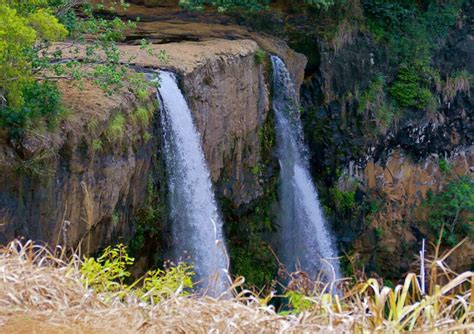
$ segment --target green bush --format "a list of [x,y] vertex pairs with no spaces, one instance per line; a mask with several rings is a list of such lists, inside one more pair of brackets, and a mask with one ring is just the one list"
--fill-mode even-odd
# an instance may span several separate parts
[[422,205],[427,211],[429,215],[427,220],[430,228],[434,233],[439,234],[442,226],[444,226],[445,230],[442,238],[448,245],[453,246],[459,241],[458,236],[465,236],[474,237],[474,182],[467,177],[463,177],[456,180],[449,182],[441,192],[436,194],[429,192],[426,200]]
[[21,93],[23,103],[18,106],[10,106],[0,107],[0,127],[8,128],[11,136],[17,136],[23,133],[27,129],[33,126],[37,127],[43,125],[50,129],[56,126],[63,115],[64,109],[61,105],[61,95],[55,83],[51,82],[33,82],[24,86]]
[[354,209],[356,204],[355,201],[355,191],[342,191],[336,188],[331,188],[330,193],[335,204],[336,210],[339,210],[343,212],[349,212]]
[[401,67],[395,80],[389,90],[392,97],[401,107],[413,107],[419,109],[429,109],[430,104],[434,99],[433,95],[430,90],[423,86],[423,79],[420,73],[423,73],[423,70],[412,67]]
[[[180,0],[179,5],[183,8],[187,10],[202,10],[205,5],[210,5],[217,8],[219,12],[220,11],[226,11],[230,9],[235,9],[255,11],[262,10],[267,8],[270,1],[268,0]],[[319,9],[327,10],[328,9],[335,4],[336,0],[304,0],[300,1],[301,5],[305,4],[311,6],[313,6]]]
[[80,271],[82,275],[81,279],[85,286],[92,289],[103,296],[106,301],[116,298],[122,299],[131,294],[135,296],[144,302],[149,302],[158,303],[161,299],[170,297],[181,289],[180,295],[188,294],[186,290],[193,287],[192,277],[195,275],[192,271],[192,267],[185,263],[181,263],[176,266],[169,267],[164,270],[159,269],[149,271],[141,278],[129,284],[127,280],[132,276],[128,269],[134,263],[134,259],[128,255],[126,247],[121,244],[114,247],[107,247],[98,258],[91,257],[85,258],[80,268]]

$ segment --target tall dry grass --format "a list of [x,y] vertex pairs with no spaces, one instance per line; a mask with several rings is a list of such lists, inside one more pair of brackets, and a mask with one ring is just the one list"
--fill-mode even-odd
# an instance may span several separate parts
[[[243,282],[240,277],[232,287],[234,298],[221,300],[194,295],[185,297],[172,296],[156,305],[144,303],[134,298],[116,299],[105,302],[103,296],[85,288],[82,283],[80,269],[83,261],[76,255],[67,259],[31,242],[15,241],[0,250],[0,327],[21,332],[22,326],[28,326],[24,332],[31,332],[32,327],[44,332],[117,333],[156,333],[160,332],[199,333],[317,333],[367,333],[428,332],[473,333],[474,299],[472,292],[474,273],[468,272],[458,275],[450,271],[443,262],[448,253],[439,255],[439,248],[435,249],[435,256],[424,259],[427,273],[426,282],[426,295],[421,293],[419,277],[413,273],[407,275],[402,284],[392,289],[381,285],[379,281],[372,279],[343,288],[338,296],[327,293],[322,284],[313,284],[303,299],[309,302],[303,311],[279,313],[269,303],[271,296],[264,298],[245,290],[236,293],[237,287]],[[305,276],[298,275],[292,283],[292,288],[296,293],[301,285],[307,290],[309,285],[297,281]]]

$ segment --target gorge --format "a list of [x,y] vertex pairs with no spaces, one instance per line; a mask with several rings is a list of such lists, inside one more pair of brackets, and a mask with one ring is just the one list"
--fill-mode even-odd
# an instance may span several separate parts
[[[473,205],[474,183],[474,95],[472,89],[474,70],[474,7],[471,1],[317,1],[313,3],[292,1],[246,2],[246,6],[225,7],[233,2],[134,1],[123,8],[93,7],[103,1],[88,1],[92,7],[75,4],[60,10],[47,9],[59,17],[45,28],[36,21],[26,25],[40,36],[31,48],[47,53],[44,59],[13,57],[0,64],[3,75],[19,58],[19,68],[14,77],[0,80],[0,245],[19,238],[69,250],[79,248],[84,256],[97,258],[106,247],[124,243],[134,261],[129,278],[139,278],[150,269],[165,269],[171,262],[190,261],[201,287],[210,286],[208,295],[219,296],[237,279],[239,289],[278,294],[295,277],[317,278],[326,283],[348,277],[347,283],[371,277],[387,287],[398,284],[408,272],[419,272],[419,251],[424,239],[430,256],[438,249],[440,255],[454,248],[446,262],[455,273],[474,269]],[[143,73],[159,73],[161,84],[157,90],[142,83]],[[31,20],[39,4],[22,13],[27,2],[19,3],[14,11],[24,16],[19,22]],[[11,83],[23,84],[18,73],[31,73],[22,90]],[[14,45],[27,39],[16,37],[0,45]],[[0,2],[2,16],[13,2]],[[284,304],[291,298],[286,295],[274,302]],[[93,51],[104,40],[105,50]],[[55,66],[64,63],[71,67],[58,70]],[[89,25],[70,23],[90,19]],[[74,29],[88,27],[82,36]],[[37,69],[45,63],[55,65]],[[20,66],[29,64],[30,72]],[[73,41],[77,33],[82,39]]]
[[474,0],[20,0],[0,0],[0,332],[40,333],[397,333],[474,333]]

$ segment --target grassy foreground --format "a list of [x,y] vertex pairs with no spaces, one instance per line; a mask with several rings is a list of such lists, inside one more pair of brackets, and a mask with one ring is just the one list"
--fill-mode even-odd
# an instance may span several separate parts
[[160,299],[138,297],[129,289],[120,292],[114,284],[114,291],[97,291],[84,285],[84,261],[77,256],[64,260],[45,249],[30,242],[23,243],[16,241],[0,250],[0,326],[3,332],[29,333],[33,332],[56,333],[151,333],[161,332],[224,333],[230,332],[245,333],[298,333],[302,332],[367,333],[395,333],[403,331],[417,332],[474,333],[474,297],[472,293],[474,273],[454,274],[442,263],[449,254],[425,261],[426,269],[426,294],[422,294],[419,278],[414,274],[408,274],[402,284],[393,288],[381,286],[377,280],[371,279],[361,283],[345,284],[339,297],[325,292],[321,285],[304,281],[304,275],[300,275],[291,282],[287,295],[293,308],[279,313],[268,303],[272,297],[261,297],[236,287],[231,287],[234,297],[229,299],[216,299],[191,295],[183,296],[182,283],[172,293],[160,294]]

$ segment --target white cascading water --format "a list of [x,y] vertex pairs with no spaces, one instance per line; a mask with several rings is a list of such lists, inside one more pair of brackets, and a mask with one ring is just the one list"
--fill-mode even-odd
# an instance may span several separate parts
[[340,267],[337,258],[337,251],[330,231],[327,226],[318,198],[317,191],[310,176],[307,149],[303,142],[302,128],[299,115],[299,99],[292,79],[283,61],[276,56],[272,56],[273,72],[273,107],[276,119],[277,145],[277,153],[281,168],[279,197],[280,207],[279,221],[281,237],[279,251],[283,263],[288,271],[302,270],[314,278],[320,273],[326,281],[330,282],[340,278]]
[[209,171],[205,160],[200,137],[193,122],[191,112],[183,95],[178,86],[175,75],[169,72],[159,71],[160,85],[158,90],[162,123],[164,134],[164,150],[165,160],[168,177],[170,212],[173,240],[173,249],[176,259],[189,259],[194,268],[202,290],[207,294],[213,296],[220,296],[227,288],[227,279],[228,259],[224,241],[222,220],[219,213],[213,191]]

